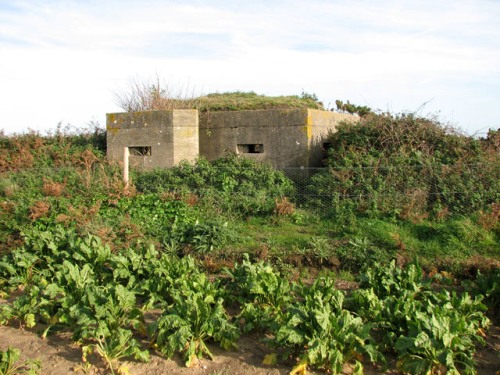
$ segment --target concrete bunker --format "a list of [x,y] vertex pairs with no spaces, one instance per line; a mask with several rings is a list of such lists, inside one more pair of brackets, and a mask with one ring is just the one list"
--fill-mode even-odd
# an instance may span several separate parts
[[148,169],[159,167],[167,168],[177,165],[181,160],[193,161],[201,155],[212,161],[230,153],[269,162],[277,168],[302,167],[321,167],[321,161],[328,146],[326,139],[329,132],[333,132],[338,124],[343,121],[355,121],[358,116],[312,109],[272,109],[266,110],[224,111],[199,113],[195,110],[150,111],[125,113],[113,113],[107,115],[107,136],[108,156],[110,160],[123,161],[123,149],[128,146],[130,166]]
[[197,110],[174,110],[170,111],[153,111],[107,114],[107,155],[110,160],[123,161],[124,147],[128,148],[130,165],[137,168],[149,169],[157,167],[171,167],[177,165],[181,160],[194,161],[199,155],[199,123]]

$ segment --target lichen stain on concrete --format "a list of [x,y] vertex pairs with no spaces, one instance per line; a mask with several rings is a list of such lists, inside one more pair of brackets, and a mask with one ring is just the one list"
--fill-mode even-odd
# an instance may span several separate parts
[[183,137],[192,137],[196,135],[196,131],[195,129],[187,128],[183,128],[182,130],[178,130],[176,133],[176,135]]
[[106,130],[113,135],[115,135],[119,132],[120,128],[119,126],[114,127],[116,126],[107,125]]
[[312,139],[313,129],[312,130],[313,124],[313,119],[311,115],[308,115],[306,119],[306,123],[304,127],[304,131],[306,135],[308,143],[309,141],[309,144]]

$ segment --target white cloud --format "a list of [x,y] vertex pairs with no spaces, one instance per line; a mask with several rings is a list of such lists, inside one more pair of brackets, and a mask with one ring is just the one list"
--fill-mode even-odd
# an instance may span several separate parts
[[0,48],[3,58],[0,62],[0,108],[4,114],[0,129],[19,131],[28,127],[42,129],[53,128],[60,120],[79,125],[94,119],[104,122],[104,113],[119,110],[114,102],[113,91],[125,86],[131,77],[146,77],[157,73],[180,86],[188,84],[196,91],[250,90],[271,95],[298,94],[303,90],[316,94],[327,104],[338,98],[393,111],[418,109],[427,100],[429,110],[441,110],[445,117],[466,127],[472,132],[486,126],[499,126],[500,110],[491,105],[500,101],[500,27],[495,17],[500,10],[498,1],[393,1],[389,0],[341,1],[314,0],[308,1],[174,1],[32,1],[4,5],[0,0]]

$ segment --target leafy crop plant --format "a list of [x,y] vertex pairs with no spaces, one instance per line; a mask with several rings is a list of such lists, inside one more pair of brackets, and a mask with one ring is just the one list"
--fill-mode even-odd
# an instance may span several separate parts
[[212,359],[213,356],[206,344],[207,339],[219,342],[221,347],[227,350],[235,348],[239,333],[237,326],[233,324],[223,306],[223,300],[220,296],[218,286],[210,282],[203,273],[192,276],[189,280],[182,280],[172,292],[173,304],[166,309],[157,321],[152,325],[153,339],[153,345],[163,354],[170,358],[177,352],[182,353],[186,366],[191,367],[195,366],[200,358],[205,355]]
[[39,361],[34,360],[24,361],[25,362],[20,361],[20,350],[12,347],[8,347],[5,351],[0,350],[0,375],[34,375],[39,374],[41,369],[41,365]]

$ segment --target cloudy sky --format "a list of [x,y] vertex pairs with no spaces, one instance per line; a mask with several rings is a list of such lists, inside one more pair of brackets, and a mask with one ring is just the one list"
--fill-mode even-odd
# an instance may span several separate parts
[[437,116],[440,121],[460,128],[470,134],[485,133],[488,128],[500,129],[500,0],[494,0],[214,0],[162,0],[0,0],[0,129],[7,133],[54,129],[60,123],[83,127],[94,121],[104,125],[106,113],[122,111],[115,100],[115,93],[128,89],[131,81],[145,81],[159,76],[177,93],[201,94],[240,90],[269,95],[298,95],[302,92],[313,93],[326,105],[333,107],[336,98],[394,113],[409,112]]

